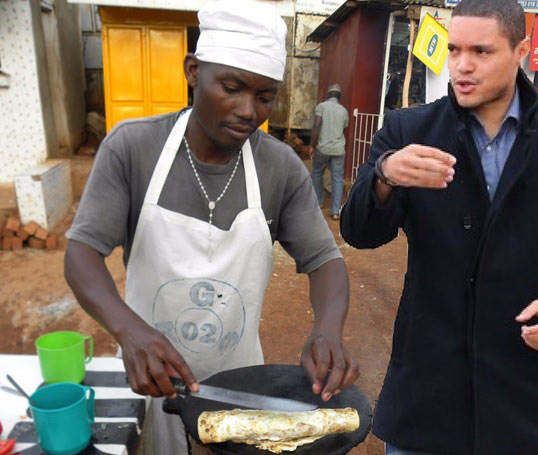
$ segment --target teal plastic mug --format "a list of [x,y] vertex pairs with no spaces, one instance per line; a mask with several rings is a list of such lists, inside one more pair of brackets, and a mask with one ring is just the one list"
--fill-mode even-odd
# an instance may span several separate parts
[[71,383],[59,383],[44,386],[35,391],[31,396],[36,405],[30,404],[40,447],[44,453],[52,455],[69,455],[78,453],[89,445],[92,433],[91,426],[94,421],[94,407],[95,391],[89,387]]
[[[85,373],[85,365],[91,361],[93,356],[93,338],[72,331],[59,331],[42,335],[35,342],[37,353],[40,363],[43,380],[48,384],[62,382],[68,382],[79,383],[84,379]],[[88,345],[88,354],[86,357],[86,341]]]

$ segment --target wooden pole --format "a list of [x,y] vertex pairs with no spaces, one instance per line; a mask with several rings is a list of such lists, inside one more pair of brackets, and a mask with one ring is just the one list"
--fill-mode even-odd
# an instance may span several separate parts
[[[294,38],[293,38],[291,54],[287,60],[287,64],[289,63],[289,93],[287,101],[288,109],[286,135],[286,139],[288,142],[291,138],[292,123],[293,103],[293,99],[292,95],[294,88],[294,66],[295,46],[295,42]],[[294,17],[292,21],[292,32],[291,36],[295,37],[296,29],[296,17]]]
[[386,37],[386,42],[384,62],[383,79],[381,95],[381,99],[378,122],[378,129],[381,129],[383,122],[383,117],[385,109],[385,100],[387,80],[389,64],[390,54],[390,50],[392,42],[392,36],[394,28],[395,17],[395,13],[390,13],[389,20]]
[[408,56],[405,76],[403,85],[402,100],[402,108],[406,108],[409,107],[409,92],[412,73],[413,63],[413,56],[412,52],[415,40],[415,33],[416,23],[414,19],[410,19],[410,35],[409,42],[410,44]]

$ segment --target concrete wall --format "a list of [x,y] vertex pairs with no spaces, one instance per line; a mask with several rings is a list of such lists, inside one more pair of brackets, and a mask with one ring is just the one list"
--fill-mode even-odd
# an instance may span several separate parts
[[0,89],[0,164],[0,183],[13,182],[15,175],[47,158],[47,128],[54,132],[54,125],[45,124],[41,101],[39,64],[44,53],[38,59],[34,37],[34,32],[38,35],[36,41],[43,41],[43,35],[39,36],[40,11],[38,11],[38,27],[34,28],[35,16],[35,5],[28,0],[5,0],[0,3],[0,54],[2,70],[10,75],[10,87]]
[[56,0],[54,10],[50,12],[43,12],[42,17],[48,66],[49,86],[54,116],[58,146],[50,150],[49,157],[63,157],[72,155],[81,142],[82,134],[86,119],[84,96],[85,80],[83,65],[82,39],[79,24],[78,5],[68,5],[66,0]]
[[306,13],[297,13],[296,16],[293,58],[291,99],[290,102],[290,127],[296,129],[311,129],[314,121],[314,112],[318,99],[317,95],[318,91],[320,43],[307,43],[306,40],[309,34],[318,27],[318,25],[326,19],[327,15],[312,14]]
[[288,118],[290,109],[291,89],[291,74],[290,69],[293,61],[292,57],[288,55],[286,62],[286,69],[284,75],[284,79],[280,85],[273,110],[269,118],[269,123],[271,127],[287,128],[288,124]]
[[319,59],[305,58],[296,58],[293,59],[291,77],[292,84],[290,104],[290,112],[289,119],[291,129],[311,129],[314,121],[314,113],[317,102],[318,83],[319,75]]
[[280,88],[275,107],[269,121],[271,127],[298,129],[311,129],[313,123],[314,111],[317,102],[319,63],[319,43],[306,43],[306,38],[328,15],[311,14],[298,12],[294,18],[284,18],[288,27],[288,34],[286,42],[288,57],[285,78]]

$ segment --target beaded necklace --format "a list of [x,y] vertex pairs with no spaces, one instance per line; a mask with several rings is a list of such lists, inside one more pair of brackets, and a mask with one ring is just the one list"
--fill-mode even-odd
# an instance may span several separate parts
[[209,214],[209,224],[212,224],[213,212],[215,208],[217,203],[221,200],[228,188],[230,184],[233,179],[238,167],[239,162],[241,158],[242,150],[239,151],[237,159],[233,170],[225,186],[220,194],[214,201],[210,199],[204,186],[202,182],[195,166],[192,158],[192,154],[186,137],[184,137],[184,140],[187,152],[187,155],[192,168],[199,185],[205,197],[208,202]]

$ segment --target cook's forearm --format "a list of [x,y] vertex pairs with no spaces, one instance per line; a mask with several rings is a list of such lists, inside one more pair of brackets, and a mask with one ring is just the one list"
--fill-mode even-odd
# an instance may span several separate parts
[[64,274],[67,282],[76,296],[78,302],[85,311],[96,320],[119,342],[126,330],[134,324],[142,321],[126,304],[121,297],[110,273],[106,266],[104,258],[100,253],[91,247],[81,242],[71,240],[68,245],[64,263]]
[[347,314],[349,303],[349,283],[347,269],[343,259],[335,259],[325,263],[315,271],[309,274],[310,284],[310,297],[315,317],[314,331],[341,336]]

